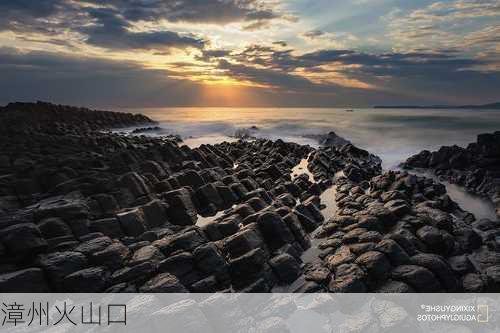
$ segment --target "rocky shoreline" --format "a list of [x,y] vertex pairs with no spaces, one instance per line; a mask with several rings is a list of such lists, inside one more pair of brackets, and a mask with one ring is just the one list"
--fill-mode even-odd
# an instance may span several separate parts
[[497,215],[500,216],[500,131],[492,133],[486,133],[478,135],[476,142],[470,144],[465,148],[457,146],[443,146],[437,151],[432,152],[425,150],[407,159],[403,167],[409,169],[419,168],[431,170],[440,178],[463,187],[469,192],[486,198],[492,201],[496,208]]
[[[121,135],[109,132],[110,128],[135,126],[154,130],[154,122],[144,116],[60,106],[44,103],[13,103],[0,110],[0,240],[0,292],[267,292],[284,285],[294,292],[379,292],[500,291],[500,254],[496,245],[496,221],[477,221],[449,198],[443,186],[429,179],[404,172],[383,172],[379,158],[331,135],[329,142],[334,144],[317,149],[289,142],[255,139],[189,148],[174,138]],[[292,177],[294,167],[306,161],[313,178],[305,174]],[[337,204],[334,216],[323,216],[322,211],[327,204]],[[335,189],[335,202],[323,202],[321,194]],[[318,254],[305,260],[304,253],[312,246]]]

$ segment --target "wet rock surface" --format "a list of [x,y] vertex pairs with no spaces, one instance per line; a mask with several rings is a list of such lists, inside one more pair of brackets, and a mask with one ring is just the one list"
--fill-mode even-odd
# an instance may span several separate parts
[[478,135],[476,142],[471,143],[465,148],[457,146],[443,146],[438,150],[432,152],[425,150],[409,158],[403,163],[403,167],[410,169],[416,168],[429,169],[433,171],[439,178],[461,186],[471,193],[487,198],[492,201],[496,208],[496,214],[500,216],[500,131],[492,133],[486,133]]
[[[347,142],[335,140],[336,144],[316,149],[289,142],[258,139],[189,148],[174,138],[119,135],[101,131],[108,128],[143,124],[151,121],[141,116],[100,112],[43,103],[31,104],[16,103],[0,110],[0,118],[22,125],[14,130],[10,127],[1,131],[0,160],[0,291],[141,292],[267,292],[281,288],[291,291],[382,292],[499,290],[497,228],[493,221],[478,221],[460,209],[446,194],[444,187],[429,179],[402,172],[382,172],[379,158]],[[338,208],[333,216],[324,216],[321,195],[333,185],[336,189],[334,202]],[[314,179],[305,174],[291,178],[292,171],[305,157]],[[303,255],[312,245],[319,254],[304,262]],[[34,114],[26,127],[18,120]],[[49,126],[56,116],[59,121]]]
[[325,290],[340,292],[454,292],[477,290],[495,292],[498,288],[494,277],[499,264],[497,249],[483,230],[499,227],[496,221],[475,221],[471,215],[461,210],[448,196],[443,186],[430,179],[399,171],[389,171],[372,178],[364,185],[365,181],[356,182],[344,177],[337,180],[337,204],[339,208],[336,214],[322,225],[316,237],[324,239],[320,258],[314,268],[318,273],[308,271],[309,275],[324,276],[325,267],[330,272],[329,278],[321,279]]

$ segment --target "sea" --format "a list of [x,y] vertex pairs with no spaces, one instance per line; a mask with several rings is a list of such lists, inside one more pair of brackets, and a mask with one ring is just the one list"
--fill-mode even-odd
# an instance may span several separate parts
[[[397,169],[399,164],[412,155],[425,149],[435,150],[444,145],[456,145],[464,147],[475,141],[478,134],[500,130],[500,110],[454,109],[406,109],[286,108],[257,108],[193,107],[191,108],[148,108],[119,110],[136,113],[141,113],[159,122],[160,130],[148,132],[144,134],[154,136],[172,134],[179,135],[187,146],[196,147],[202,144],[213,144],[225,141],[235,141],[237,136],[248,135],[253,137],[285,140],[318,147],[319,143],[316,136],[332,131],[356,145],[380,157],[384,169]],[[446,184],[450,196],[478,217],[495,218],[493,206],[485,200],[469,195],[457,186]],[[129,133],[133,128],[121,130]]]

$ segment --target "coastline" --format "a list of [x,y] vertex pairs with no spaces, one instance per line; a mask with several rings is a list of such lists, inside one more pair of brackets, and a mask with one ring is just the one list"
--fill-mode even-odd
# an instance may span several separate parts
[[[215,291],[268,292],[278,286],[293,285],[296,292],[405,292],[498,291],[498,249],[490,236],[499,230],[494,222],[477,221],[449,198],[443,186],[426,177],[418,177],[403,171],[382,171],[380,159],[348,142],[327,139],[326,146],[317,148],[279,140],[241,140],[189,148],[173,137],[130,136],[107,132],[112,128],[138,125],[155,126],[150,118],[122,113],[106,113],[45,104],[11,105],[12,116],[0,133],[2,137],[0,164],[2,189],[0,219],[1,262],[0,290],[12,292],[54,291],[99,292],[211,292]],[[321,194],[333,187],[335,191],[336,210],[334,216],[323,216]],[[292,177],[292,170],[305,159],[312,176]],[[312,244],[318,248],[317,255],[305,262],[302,255]],[[23,115],[19,108],[36,112],[41,118]],[[217,214],[216,218],[200,226],[197,220]],[[62,112],[76,113],[78,117],[61,117]]]

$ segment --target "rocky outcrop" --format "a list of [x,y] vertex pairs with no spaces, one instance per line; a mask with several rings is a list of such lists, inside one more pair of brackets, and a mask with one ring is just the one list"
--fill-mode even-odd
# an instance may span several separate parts
[[447,195],[444,186],[428,178],[415,176],[407,173],[390,171],[372,178],[366,188],[360,187],[364,182],[355,182],[345,177],[337,179],[336,201],[339,208],[335,216],[324,223],[316,236],[321,240],[318,260],[307,269],[306,278],[320,284],[322,290],[336,292],[418,292],[499,291],[493,271],[498,267],[498,247],[480,227],[486,230],[499,230],[497,224],[484,221],[475,221],[471,214],[463,211]]
[[144,115],[118,112],[92,110],[85,108],[60,105],[40,101],[35,103],[10,103],[4,107],[0,107],[0,131],[13,133],[22,132],[26,133],[40,131],[48,133],[62,133],[71,134],[75,132],[87,132],[95,130],[133,126],[144,124],[151,124],[155,122]]
[[485,197],[492,201],[496,207],[497,216],[500,214],[500,131],[492,133],[487,133],[478,135],[476,142],[470,144],[465,148],[457,146],[443,146],[439,150],[432,152],[425,150],[407,159],[408,160],[402,166],[409,169],[416,168],[430,169],[440,178],[464,187],[468,192]]
[[[102,131],[116,122],[119,126],[143,119],[130,115],[121,116],[47,104],[9,104],[7,119],[20,119],[38,110],[53,109],[49,114],[62,114],[58,126],[48,127],[49,116],[36,116],[19,131],[0,131],[0,291],[81,292],[268,292],[280,287],[292,291],[375,292],[499,291],[498,224],[487,220],[476,221],[472,215],[461,210],[446,194],[445,188],[429,179],[402,172],[382,173],[379,158],[349,143],[316,149],[294,143],[258,139],[189,148],[174,138],[119,135]],[[336,215],[325,218],[321,212],[324,203],[319,196],[333,184],[336,190]],[[304,174],[291,178],[292,169],[308,156],[313,179]],[[317,258],[305,261],[303,254],[310,248],[312,233],[319,241]],[[79,115],[81,125],[72,120],[71,114]]]
[[[0,131],[0,270],[0,291],[67,291],[96,292],[109,291],[174,292],[193,291],[200,292],[234,290],[249,291],[270,291],[273,286],[290,282],[302,274],[301,253],[310,246],[309,233],[322,222],[318,200],[308,199],[318,194],[318,189],[308,180],[301,178],[291,179],[290,174],[293,167],[311,152],[312,148],[282,141],[261,140],[205,145],[193,149],[179,145],[178,139],[120,135],[98,130],[114,127],[136,124],[148,119],[127,114],[100,112],[43,103],[29,104],[13,103],[1,110],[0,115],[9,125],[20,124],[19,129]],[[208,218],[218,213],[218,217],[204,224],[197,224],[200,215]]]

